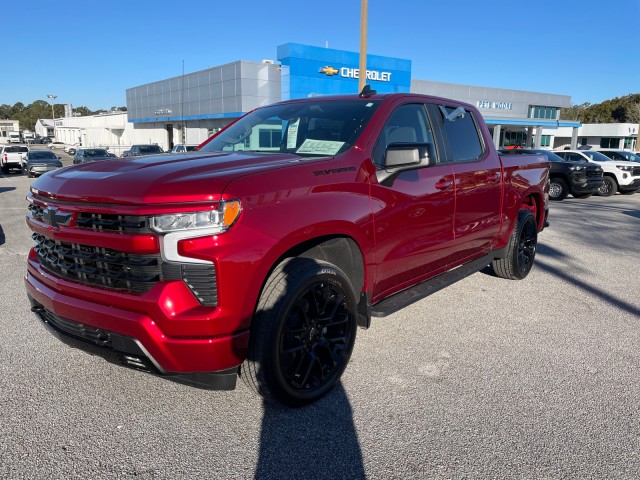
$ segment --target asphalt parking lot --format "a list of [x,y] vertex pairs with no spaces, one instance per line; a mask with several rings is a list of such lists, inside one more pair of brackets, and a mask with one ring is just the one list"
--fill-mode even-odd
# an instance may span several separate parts
[[640,477],[640,274],[640,195],[569,199],[551,204],[551,227],[541,233],[534,271],[523,281],[506,281],[482,271],[385,319],[375,319],[370,330],[359,330],[352,359],[339,388],[313,406],[291,411],[265,404],[240,381],[235,392],[215,392],[200,390],[117,366],[64,345],[41,328],[29,308],[23,285],[26,256],[32,242],[24,221],[25,195],[32,180],[21,174],[0,176],[0,398],[0,479],[119,478],[165,479],[334,478],[410,479],[415,478],[602,478],[631,479]]

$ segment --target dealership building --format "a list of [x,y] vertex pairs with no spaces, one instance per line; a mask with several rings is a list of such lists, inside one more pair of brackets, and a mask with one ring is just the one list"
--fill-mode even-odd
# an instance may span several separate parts
[[[198,144],[239,116],[255,108],[283,100],[325,95],[357,93],[360,55],[356,52],[289,43],[278,46],[276,58],[257,62],[238,61],[130,88],[126,92],[127,111],[89,117],[72,117],[56,119],[56,139],[68,143],[80,143],[91,146],[107,145],[116,153],[135,143],[155,143],[167,150],[177,143]],[[560,109],[571,106],[571,96],[498,88],[445,83],[411,78],[412,60],[374,55],[367,55],[367,83],[380,93],[398,93],[409,92],[450,98],[475,105],[481,112],[491,132],[496,146],[532,146],[554,148],[554,132],[562,132],[564,142],[576,147],[578,143],[580,122],[560,120]]]

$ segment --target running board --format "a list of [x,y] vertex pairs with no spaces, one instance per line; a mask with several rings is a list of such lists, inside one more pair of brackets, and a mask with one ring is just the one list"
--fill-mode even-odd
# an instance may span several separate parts
[[438,291],[464,278],[481,270],[492,262],[496,256],[494,251],[490,254],[482,257],[449,271],[443,273],[425,281],[391,296],[377,303],[371,307],[371,316],[376,317],[384,317],[396,312],[401,309]]

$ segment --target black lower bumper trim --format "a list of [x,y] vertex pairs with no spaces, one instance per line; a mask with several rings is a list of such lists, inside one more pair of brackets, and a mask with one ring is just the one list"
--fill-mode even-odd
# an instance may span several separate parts
[[42,325],[52,334],[65,344],[93,355],[99,356],[111,363],[146,372],[183,384],[199,388],[214,390],[231,390],[235,389],[238,373],[238,367],[214,372],[200,372],[184,373],[166,372],[160,371],[134,338],[108,331],[87,326],[59,316],[48,310],[28,295],[32,310],[41,321]]

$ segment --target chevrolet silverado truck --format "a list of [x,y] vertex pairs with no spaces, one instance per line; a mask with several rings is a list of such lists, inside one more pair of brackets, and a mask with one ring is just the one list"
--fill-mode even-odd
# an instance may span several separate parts
[[29,211],[26,220],[35,243],[29,253],[25,284],[33,311],[49,331],[67,343],[131,367],[204,388],[234,389],[238,375],[266,399],[297,407],[316,401],[338,383],[352,354],[358,326],[369,327],[372,317],[384,317],[491,264],[498,277],[521,280],[531,271],[539,233],[547,224],[549,166],[543,156],[498,156],[482,116],[475,107],[447,99],[413,94],[378,94],[366,88],[360,95],[315,98],[283,102],[255,109],[217,133],[193,152],[138,157],[77,165],[49,173],[34,182],[28,195]]

